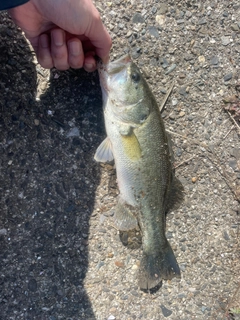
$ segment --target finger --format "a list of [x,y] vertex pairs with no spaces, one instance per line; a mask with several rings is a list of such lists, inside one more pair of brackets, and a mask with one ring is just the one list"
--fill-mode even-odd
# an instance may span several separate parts
[[66,70],[69,68],[68,57],[68,51],[66,43],[66,37],[65,32],[61,29],[53,29],[51,32],[51,53],[53,61],[54,66],[58,69],[61,70]]
[[93,51],[89,52],[88,51],[85,55],[84,62],[83,66],[86,71],[88,72],[92,72],[96,70],[97,66],[96,67],[95,52]]
[[39,64],[43,67],[47,69],[49,69],[53,67],[53,61],[51,56],[50,45],[50,40],[48,35],[47,34],[43,34],[39,36],[39,41],[37,53],[37,57]]
[[77,38],[73,38],[67,42],[68,52],[68,63],[70,66],[71,67],[76,69],[78,68],[82,68],[84,60],[84,54],[81,41]]

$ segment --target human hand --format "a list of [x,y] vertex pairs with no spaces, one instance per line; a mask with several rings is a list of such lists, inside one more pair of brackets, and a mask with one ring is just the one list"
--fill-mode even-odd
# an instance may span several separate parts
[[98,13],[91,0],[31,0],[25,4],[9,10],[10,15],[16,24],[22,29],[34,48],[39,62],[44,68],[50,68],[55,67],[60,70],[65,70],[70,67],[75,68],[83,68],[90,72],[96,69],[95,55],[99,56],[104,62],[107,62],[111,45],[111,39],[109,34],[103,24]]

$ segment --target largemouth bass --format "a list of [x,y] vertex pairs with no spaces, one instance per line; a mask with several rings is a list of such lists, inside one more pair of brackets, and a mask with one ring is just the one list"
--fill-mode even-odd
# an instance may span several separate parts
[[99,63],[98,69],[102,91],[105,123],[107,137],[98,148],[95,155],[95,160],[101,162],[115,161],[117,180],[120,193],[118,203],[114,211],[114,221],[117,228],[122,231],[130,230],[139,226],[142,234],[143,257],[140,263],[139,276],[139,285],[141,289],[151,289],[160,284],[162,279],[171,279],[175,276],[180,278],[180,270],[172,249],[165,235],[165,215],[171,203],[175,187],[174,183],[175,179],[172,168],[171,155],[168,139],[157,103],[148,85],[137,66],[132,62],[130,56],[126,55],[119,59],[106,65]]

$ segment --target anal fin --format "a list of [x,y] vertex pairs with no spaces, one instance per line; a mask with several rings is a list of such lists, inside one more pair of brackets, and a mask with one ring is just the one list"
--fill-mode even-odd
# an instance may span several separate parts
[[125,231],[129,230],[134,229],[137,227],[138,227],[138,223],[137,219],[136,214],[134,214],[136,210],[125,202],[123,200],[119,199],[119,201],[114,211],[114,218],[113,216],[115,226],[118,230]]

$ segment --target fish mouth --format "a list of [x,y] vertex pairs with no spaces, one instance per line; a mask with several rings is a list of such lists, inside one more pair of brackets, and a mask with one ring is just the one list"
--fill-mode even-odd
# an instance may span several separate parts
[[108,64],[107,68],[107,72],[110,76],[111,75],[115,74],[119,72],[123,69],[126,68],[126,65],[131,62],[131,58],[129,54],[127,54]]
[[109,92],[108,82],[110,79],[110,77],[120,72],[124,69],[126,68],[127,64],[129,64],[131,62],[131,58],[129,54],[125,54],[127,55],[124,55],[118,59],[112,62],[105,64],[100,60],[99,60],[97,64],[98,66],[98,70],[99,76],[101,80],[101,86],[102,88],[106,93]]

